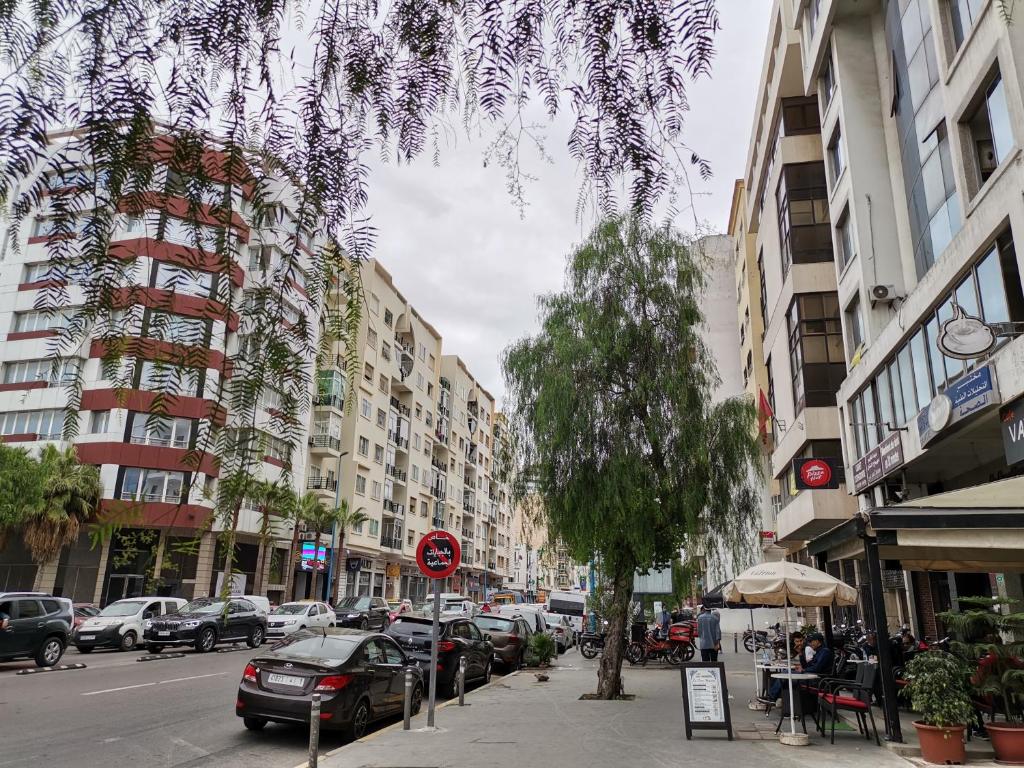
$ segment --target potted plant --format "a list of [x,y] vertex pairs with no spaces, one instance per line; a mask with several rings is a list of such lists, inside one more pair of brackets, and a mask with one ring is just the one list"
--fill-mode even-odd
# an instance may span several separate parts
[[555,655],[555,643],[552,637],[546,633],[540,632],[532,635],[529,642],[529,649],[537,659],[539,666],[544,667],[548,666],[551,658]]
[[912,707],[920,716],[920,720],[913,722],[918,735],[923,757],[926,761],[941,764],[962,764],[965,758],[964,732],[974,713],[966,681],[969,670],[961,660],[951,654],[939,652],[925,652],[914,657],[905,668],[907,683],[903,693],[910,698]]
[[[1024,764],[1024,725],[1021,721],[1021,706],[1024,699],[1024,640],[1024,613],[1001,613],[1000,608],[1017,602],[1006,598],[962,597],[958,599],[960,610],[941,613],[937,615],[958,638],[951,643],[952,650],[966,659],[978,659],[977,667],[971,670],[970,683],[977,698],[984,702],[989,702],[1006,716],[1006,722],[989,723],[987,727],[997,761],[1005,763]],[[1004,642],[1003,637],[1013,637],[1014,641]]]

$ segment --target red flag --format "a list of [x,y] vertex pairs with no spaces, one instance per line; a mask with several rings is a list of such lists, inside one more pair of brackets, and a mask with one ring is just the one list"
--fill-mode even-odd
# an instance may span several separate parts
[[774,412],[763,390],[759,389],[758,416],[758,432],[763,438],[767,438],[767,425],[774,417]]

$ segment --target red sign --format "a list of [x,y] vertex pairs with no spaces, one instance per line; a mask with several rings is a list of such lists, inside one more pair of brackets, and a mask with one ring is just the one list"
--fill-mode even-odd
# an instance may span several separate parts
[[805,458],[803,459],[793,459],[796,472],[796,488],[802,490],[807,489],[838,488],[838,478],[835,473],[831,459],[817,458]]
[[417,547],[416,555],[417,563],[422,573],[433,579],[442,579],[451,575],[458,568],[461,558],[461,549],[458,539],[451,533],[441,530],[428,532],[420,541]]

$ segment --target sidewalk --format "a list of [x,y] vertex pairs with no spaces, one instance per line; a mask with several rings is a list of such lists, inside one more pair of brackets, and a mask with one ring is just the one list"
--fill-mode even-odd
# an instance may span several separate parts
[[634,701],[580,701],[579,696],[596,688],[596,665],[570,652],[550,672],[550,682],[540,683],[529,670],[493,681],[491,685],[466,694],[467,707],[458,708],[456,701],[437,710],[438,732],[424,732],[425,712],[414,719],[411,732],[402,731],[401,722],[321,757],[320,765],[328,768],[511,768],[544,763],[566,768],[620,768],[624,766],[674,766],[706,760],[772,768],[820,768],[824,764],[837,767],[908,768],[908,763],[889,751],[846,731],[833,747],[811,734],[811,746],[801,748],[781,746],[773,735],[777,718],[769,719],[745,706],[753,686],[752,671],[743,672],[744,656],[726,654],[735,740],[730,743],[722,732],[697,732],[689,743],[683,734],[680,674],[677,670],[662,668],[624,668],[624,693],[635,695]]

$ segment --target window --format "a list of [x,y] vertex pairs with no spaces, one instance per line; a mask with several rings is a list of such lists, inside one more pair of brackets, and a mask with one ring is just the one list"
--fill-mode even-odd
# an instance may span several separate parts
[[960,47],[963,43],[985,4],[985,0],[950,0],[949,4],[952,30],[956,48]]
[[377,410],[376,420],[377,426],[381,428],[385,428],[387,423],[387,414],[382,408]]
[[830,261],[833,256],[824,164],[818,162],[785,165],[776,193],[778,206],[780,243],[782,248],[783,274],[788,273],[791,264]]
[[165,262],[156,262],[153,286],[179,294],[184,294],[210,299],[213,286],[213,273],[199,270],[190,270],[182,266]]
[[108,432],[109,424],[110,410],[96,411],[92,412],[90,420],[90,433],[94,434]]
[[369,534],[372,536],[377,536],[379,532],[379,521],[372,518],[369,522]]
[[374,446],[374,461],[379,464],[382,464],[384,459],[384,448],[382,445],[376,444]]
[[418,401],[415,405],[415,415],[417,419],[422,418],[422,405]]
[[4,365],[4,384],[30,383],[40,381],[44,381],[52,385],[66,385],[75,381],[80,365],[79,359],[61,360],[47,358],[43,359],[9,362]]
[[761,334],[763,339],[768,325],[767,320],[767,301],[766,278],[764,266],[763,247],[759,252],[757,262],[757,266],[759,281],[760,314],[762,323],[762,329]]
[[385,309],[384,316],[384,323],[387,327],[391,328],[393,325],[393,313],[389,309]]
[[363,475],[357,473],[355,481],[355,492],[360,495],[365,495],[366,489],[367,478]]
[[[380,500],[382,495],[382,484],[378,481],[371,481],[371,498],[375,500]],[[371,533],[373,532],[371,527]]]
[[805,407],[822,407],[836,405],[835,395],[846,374],[837,294],[832,293],[798,295],[791,305],[788,316],[794,399],[797,413]]
[[22,333],[42,331],[46,331],[63,327],[67,324],[67,315],[62,311],[38,310],[15,313],[13,329],[14,333]]
[[364,369],[363,376],[364,380],[372,384],[374,376],[374,369],[372,365],[368,362],[364,364]]
[[428,516],[428,505],[426,501],[420,500],[420,514],[423,518]]
[[382,358],[386,361],[391,361],[391,346],[386,342],[384,342],[381,347],[381,354]]
[[0,414],[0,435],[36,435],[39,440],[57,440],[61,438],[64,422],[65,413],[63,409],[49,409],[51,410],[19,411]]
[[419,481],[419,467],[415,465],[411,465],[410,472],[410,476],[412,481],[417,482]]
[[388,392],[388,377],[384,374],[380,374],[379,379],[378,387],[379,391],[386,393]]
[[368,329],[367,334],[367,346],[375,351],[377,346],[377,332],[371,329]]
[[865,339],[860,298],[859,294],[856,294],[848,306],[845,311],[848,335],[848,357],[851,359],[859,347],[864,343]]
[[820,133],[821,127],[817,100],[813,97],[795,97],[782,99],[782,123],[784,136],[789,136]]
[[185,473],[177,471],[170,471],[129,467],[125,469],[120,494],[121,499],[154,502],[180,503],[185,489]]
[[413,446],[414,450],[420,450],[421,446],[421,437],[419,433],[415,433],[413,436]]
[[187,418],[174,418],[136,412],[132,414],[133,418],[130,442],[136,444],[152,445],[164,447],[183,448],[188,447],[192,430],[192,421]]
[[360,413],[362,417],[368,419],[371,417],[372,411],[370,400],[364,397],[360,400]]
[[822,112],[826,111],[835,93],[836,83],[831,49],[828,49],[825,54],[819,79],[819,83],[822,103]]
[[423,374],[418,372],[417,375],[417,389],[423,390],[424,380]]
[[206,319],[154,311],[149,313],[143,332],[143,337],[158,339],[174,343],[189,345],[205,345],[210,321]]
[[369,441],[366,437],[360,436],[358,439],[358,445],[357,450],[359,454],[365,457],[368,457],[369,449]]
[[434,371],[436,366],[436,360],[434,354],[428,354],[428,366],[431,371]]
[[850,209],[848,204],[842,213],[836,228],[836,241],[838,245],[839,251],[840,266],[843,267],[853,259],[856,255],[856,247],[852,223],[850,217]]
[[42,263],[28,264],[25,267],[24,274],[22,282],[27,283],[34,283],[44,281],[50,278],[50,265],[46,262],[40,262]]
[[842,136],[840,130],[837,128],[828,146],[828,154],[833,187],[837,183],[845,169],[845,159],[842,144]]
[[167,394],[189,396],[199,396],[199,387],[201,376],[201,370],[194,368],[179,367],[173,364],[149,360],[140,360],[138,367],[138,389],[143,390],[160,392]]
[[966,118],[981,184],[985,182],[1008,155],[1014,144],[1014,140],[1006,101],[1005,90],[998,69],[983,87],[980,100],[973,112]]

